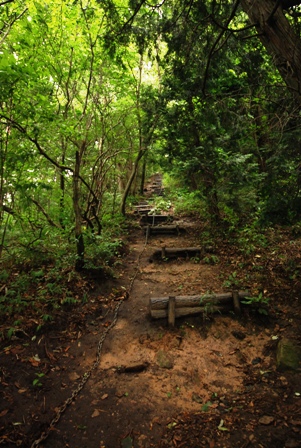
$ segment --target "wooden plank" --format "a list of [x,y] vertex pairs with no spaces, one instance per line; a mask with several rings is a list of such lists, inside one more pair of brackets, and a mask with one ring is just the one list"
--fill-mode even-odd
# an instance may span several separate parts
[[142,209],[146,209],[147,207],[147,209],[151,208],[150,204],[143,204],[139,205],[133,206],[133,208],[138,210]]
[[[213,304],[215,305],[227,303],[231,304],[233,299],[232,292],[224,292],[226,293],[210,294],[204,294],[181,296],[175,296],[175,308],[192,307],[202,306],[204,305]],[[151,310],[168,309],[168,302],[169,298],[165,296],[166,297],[153,297],[149,299],[149,306]],[[249,291],[238,291],[238,298],[243,298],[249,295]]]
[[178,234],[182,233],[186,231],[186,229],[177,225],[161,225],[159,226],[152,226],[151,225],[149,234]]
[[[183,257],[200,256],[204,253],[204,249],[200,247],[187,247],[183,248],[165,248],[165,254],[164,258],[174,258]],[[159,259],[163,257],[162,252],[162,250],[157,250],[152,254],[151,258],[155,259]]]
[[148,213],[149,213],[153,210],[149,208],[148,209],[146,208],[144,209],[138,209],[133,212],[140,215],[148,215]]
[[168,302],[168,324],[170,327],[174,327],[175,325],[175,317],[176,319],[175,310],[175,298],[174,296],[170,296]]
[[[200,307],[176,308],[175,311],[175,316],[176,318],[184,316],[201,314],[202,313],[206,315],[206,314],[217,313],[224,313],[233,310],[233,305],[231,304],[232,305],[218,306],[213,306],[209,308],[207,307]],[[151,310],[151,317],[155,319],[165,318],[168,317],[168,310],[166,309],[164,310]]]
[[155,225],[162,222],[166,222],[170,221],[170,222],[174,220],[174,217],[171,215],[148,215],[146,216],[142,216],[140,221],[140,225],[151,224]]

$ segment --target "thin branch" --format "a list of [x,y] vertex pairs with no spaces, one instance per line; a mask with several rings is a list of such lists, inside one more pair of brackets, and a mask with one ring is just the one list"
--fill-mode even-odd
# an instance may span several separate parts
[[[9,25],[7,30],[2,39],[0,43],[1,46],[7,36],[12,27],[15,22],[23,16],[28,9],[29,8],[25,8],[25,10],[12,20],[12,21]],[[6,3],[8,3],[7,1]],[[0,6],[2,6],[1,4]]]
[[13,216],[17,215],[16,214],[16,212],[11,208],[3,204],[1,207],[3,210],[4,211],[9,214]]
[[228,27],[226,27],[218,22],[212,15],[210,15],[210,19],[220,28],[224,30],[225,32],[228,31],[232,33],[237,33],[245,31],[255,27],[257,25],[255,24],[251,24],[246,26],[242,28],[237,29],[233,29]]
[[53,227],[60,229],[62,229],[61,226],[57,225],[48,214],[39,202],[32,198],[30,198],[31,200],[37,207],[42,213],[45,217],[49,224]]
[[[21,133],[25,135],[29,141],[33,143],[38,150],[39,153],[47,160],[53,165],[57,168],[62,171],[70,171],[74,176],[74,169],[70,167],[63,165],[60,164],[50,157],[43,149],[36,138],[31,137],[23,126],[11,119],[7,117],[2,114],[0,114],[0,118],[3,118],[8,122]],[[87,182],[79,175],[78,177],[81,181],[84,184],[95,200],[97,200],[95,194]]]
[[[207,61],[206,68],[205,68],[203,85],[202,89],[204,96],[205,94],[206,84],[207,82],[210,64],[214,53],[216,48],[223,36],[225,32],[225,29],[222,29],[212,47],[211,48]],[[240,2],[240,0],[236,0],[235,4],[229,18],[228,19],[224,28],[228,29],[228,26],[231,22],[235,15]]]
[[281,1],[282,0],[277,0],[272,11],[271,12],[267,20],[267,23],[270,24],[271,24],[271,23],[273,19],[273,17],[277,10],[280,5]]
[[12,3],[15,1],[13,0],[7,0],[5,1],[1,3],[0,2],[0,7],[8,3]]
[[128,26],[132,24],[135,18],[144,4],[146,3],[146,0],[142,0],[139,5],[138,3],[133,13],[129,19],[125,22],[120,31],[118,34],[121,34]]

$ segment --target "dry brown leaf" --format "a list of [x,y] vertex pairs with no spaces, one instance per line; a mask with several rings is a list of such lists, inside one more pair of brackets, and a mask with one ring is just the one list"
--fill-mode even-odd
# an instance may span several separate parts
[[23,390],[22,388],[17,391],[19,392],[17,393],[22,394],[28,391],[28,389],[24,388]]

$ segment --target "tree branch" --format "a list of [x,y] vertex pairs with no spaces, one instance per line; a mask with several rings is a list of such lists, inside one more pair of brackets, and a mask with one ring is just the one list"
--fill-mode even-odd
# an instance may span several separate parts
[[4,211],[9,214],[13,216],[17,215],[16,214],[16,212],[11,208],[5,205],[2,205],[1,207],[3,210]]
[[[25,10],[12,20],[12,21],[8,26],[8,28],[2,39],[0,43],[1,46],[7,36],[14,23],[23,16],[28,9],[29,8],[25,8]],[[6,2],[1,4],[0,5],[1,6],[6,3],[9,3],[9,1]]]
[[235,5],[234,3],[233,9],[225,25],[219,34],[216,40],[211,48],[207,61],[206,68],[205,68],[203,85],[202,90],[203,94],[205,95],[206,84],[207,82],[210,64],[214,53],[216,48],[224,34],[228,28],[228,27],[235,15],[240,2],[240,0],[236,0]]
[[13,0],[7,0],[5,1],[0,3],[0,7],[8,3],[11,3],[15,1]]
[[[33,143],[38,150],[39,154],[41,155],[53,165],[57,168],[62,171],[70,171],[74,176],[74,169],[70,167],[63,165],[60,164],[50,157],[43,149],[37,139],[32,137],[29,135],[24,127],[12,119],[2,114],[0,114],[0,118],[2,118],[6,120],[5,124],[9,123],[21,133],[25,135],[28,140]],[[97,201],[95,194],[87,182],[79,175],[78,177],[81,181],[86,187],[94,199]]]
[[30,198],[31,200],[37,207],[42,213],[45,217],[49,224],[53,227],[60,229],[62,229],[61,226],[57,225],[51,218],[39,202],[32,198]]

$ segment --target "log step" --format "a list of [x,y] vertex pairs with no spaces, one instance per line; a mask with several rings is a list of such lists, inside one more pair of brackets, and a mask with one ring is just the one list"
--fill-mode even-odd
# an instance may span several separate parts
[[145,225],[149,224],[156,225],[159,223],[166,222],[172,222],[174,219],[175,218],[171,215],[145,215],[143,216],[142,216],[140,221],[140,225]]
[[[232,292],[213,294],[202,294],[187,296],[164,297],[150,298],[149,303],[149,308],[151,317],[156,319],[169,317],[169,321],[181,316],[192,315],[203,313],[212,314],[210,313],[221,312],[235,311],[235,314],[240,315],[240,299],[249,296],[249,291],[234,291]],[[169,304],[171,300],[172,305]]]
[[195,257],[197,256],[200,257],[204,254],[204,249],[200,247],[196,247],[174,248],[168,248],[162,247],[161,249],[157,250],[152,254],[151,259],[151,260],[158,259],[168,259],[186,257],[184,258]]
[[185,228],[181,227],[177,225],[168,225],[154,226],[148,225],[144,230],[146,235],[151,236],[149,235],[164,234],[175,234],[179,235],[181,233],[185,232]]

